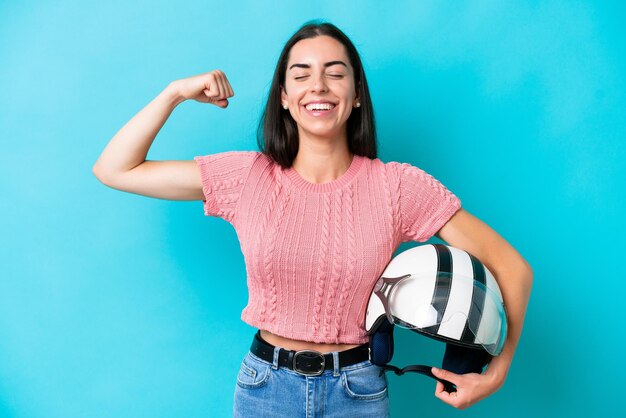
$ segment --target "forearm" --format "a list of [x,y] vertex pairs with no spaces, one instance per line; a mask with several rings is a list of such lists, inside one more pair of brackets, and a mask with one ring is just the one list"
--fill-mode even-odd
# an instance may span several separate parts
[[149,149],[158,133],[169,117],[176,106],[184,101],[173,81],[155,98],[121,128],[109,142],[93,167],[93,172],[99,177],[108,177],[131,170],[145,161]]
[[533,281],[533,273],[531,268],[526,263],[519,268],[504,270],[506,269],[496,270],[494,273],[497,277],[504,300],[508,323],[507,335],[504,347],[502,353],[491,361],[485,374],[493,378],[495,383],[499,386],[503,384],[509,369],[518,343],[521,335],[525,315]]

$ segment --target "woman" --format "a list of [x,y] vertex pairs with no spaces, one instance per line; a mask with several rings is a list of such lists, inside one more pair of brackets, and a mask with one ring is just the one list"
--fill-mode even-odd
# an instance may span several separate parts
[[373,111],[362,63],[353,44],[339,29],[328,23],[306,23],[289,39],[280,55],[260,127],[261,151],[232,151],[197,157],[189,161],[145,161],[145,157],[154,138],[178,103],[191,99],[225,108],[234,93],[224,73],[219,70],[175,81],[127,123],[111,140],[94,166],[94,174],[108,187],[167,200],[203,200],[205,215],[222,217],[234,226],[240,240],[248,274],[249,302],[242,314],[242,320],[259,329],[238,373],[234,404],[234,416],[311,416],[388,416],[387,378],[369,360],[363,323],[367,301],[374,284],[401,241],[426,241],[435,234],[451,245],[466,250],[482,261],[496,275],[507,307],[509,331],[504,349],[483,374],[456,375],[448,371],[432,369],[436,376],[456,384],[457,391],[449,394],[438,381],[434,395],[454,407],[465,408],[493,393],[503,384],[520,335],[532,281],[532,270],[526,261],[495,231],[462,208],[459,199],[434,178],[413,165],[395,162],[384,163],[377,159]]

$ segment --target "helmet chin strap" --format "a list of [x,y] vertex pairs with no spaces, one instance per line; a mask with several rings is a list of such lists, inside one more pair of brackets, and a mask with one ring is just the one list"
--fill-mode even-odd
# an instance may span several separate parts
[[[438,378],[432,374],[431,367],[423,365],[410,365],[401,369],[387,363],[392,360],[394,348],[393,335],[394,324],[389,322],[384,316],[382,321],[375,326],[376,332],[371,334],[370,343],[370,360],[381,368],[381,375],[387,371],[392,371],[399,376],[403,375],[407,372],[415,372],[429,377],[439,381],[444,385],[446,391],[450,392],[455,392],[456,388],[451,382]],[[444,367],[447,363],[444,361]]]
[[[431,367],[424,365],[411,365],[401,368],[388,364],[392,360],[394,349],[394,343],[393,332],[395,325],[387,320],[386,316],[383,316],[380,322],[375,324],[374,328],[376,331],[370,334],[370,340],[369,345],[371,362],[381,367],[381,374],[387,371],[391,371],[399,376],[403,375],[407,372],[414,372],[427,376],[440,382],[444,385],[445,390],[450,393],[456,392],[456,388],[454,384],[450,382],[436,377],[431,371]],[[445,352],[442,364],[442,368],[456,374],[477,373],[481,374],[483,369],[490,361],[493,357],[483,350],[469,348],[447,343]]]
[[432,378],[440,382],[444,385],[445,390],[450,393],[456,392],[456,388],[454,384],[446,380],[440,379],[435,376],[431,371],[431,367],[424,365],[410,365],[405,367],[401,369],[392,365],[386,364],[379,366],[382,368],[381,375],[386,371],[390,370],[399,376],[403,375],[407,372],[415,372]]

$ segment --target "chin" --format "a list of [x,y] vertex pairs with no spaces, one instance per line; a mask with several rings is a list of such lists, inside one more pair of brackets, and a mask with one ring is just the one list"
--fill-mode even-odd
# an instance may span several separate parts
[[339,136],[340,131],[317,130],[308,130],[307,133],[311,136],[313,136],[321,138],[328,138],[330,139]]
[[332,137],[340,135],[342,132],[342,126],[334,126],[331,128],[319,126],[306,126],[301,130],[311,135],[322,137]]

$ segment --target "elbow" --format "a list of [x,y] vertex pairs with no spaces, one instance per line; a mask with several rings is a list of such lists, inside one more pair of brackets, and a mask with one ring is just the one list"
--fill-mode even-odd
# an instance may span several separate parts
[[92,172],[93,174],[100,182],[105,183],[104,178],[104,177],[100,172],[98,168],[97,164],[92,167]]
[[513,261],[509,269],[511,272],[515,271],[519,277],[523,278],[526,283],[527,283],[529,287],[532,285],[534,274],[533,269],[529,263],[524,257],[519,254],[517,254],[515,261]]
[[109,186],[110,184],[110,176],[108,175],[99,168],[97,164],[93,166],[92,171],[93,175],[103,184]]
[[534,280],[534,272],[532,268],[529,263],[525,260],[523,262],[524,267],[523,268],[524,276],[528,285],[529,289],[532,285]]
[[519,283],[524,283],[525,287],[530,289],[532,286],[534,278],[534,273],[532,268],[526,260],[520,256],[506,264],[497,265],[492,272],[498,277],[503,276],[501,277],[511,276],[516,277]]

